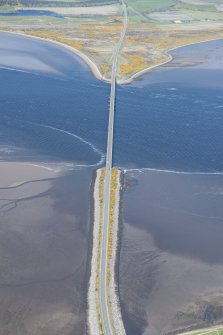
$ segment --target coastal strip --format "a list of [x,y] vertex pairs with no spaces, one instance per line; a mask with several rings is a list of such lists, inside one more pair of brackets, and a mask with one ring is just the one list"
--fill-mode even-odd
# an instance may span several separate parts
[[[105,168],[101,168],[96,171],[96,176],[93,193],[94,201],[93,230],[93,239],[91,265],[88,293],[88,335],[105,335],[103,328],[99,293],[100,287],[99,288],[100,268],[100,256],[102,244],[103,205],[104,190]],[[115,271],[117,259],[118,245],[120,200],[121,184],[121,170],[114,168],[112,170],[111,193],[111,199],[108,235],[108,259],[106,278],[107,276],[107,299],[109,304],[108,308],[112,326],[113,335],[125,335],[125,331],[122,320],[118,292],[118,285],[116,281]]]
[[214,41],[223,40],[223,37],[218,37],[216,38],[203,40],[201,41],[197,41],[179,46],[168,49],[163,51],[163,55],[166,56],[167,60],[161,63],[156,64],[148,67],[139,71],[132,75],[127,79],[122,79],[118,80],[118,83],[122,85],[128,84],[132,83],[135,79],[137,79],[147,73],[155,69],[163,66],[173,61],[174,57],[172,56],[171,52],[181,48],[187,47],[198,44],[210,42]]
[[[40,40],[50,43],[55,44],[70,51],[81,58],[88,66],[96,79],[103,81],[107,83],[111,83],[111,78],[105,78],[102,74],[99,68],[93,60],[82,51],[79,50],[72,46],[72,47],[66,44],[52,39],[41,37],[31,34],[15,31],[0,30],[0,33],[5,33],[23,36],[29,38]],[[148,67],[133,74],[127,79],[121,78],[117,79],[117,84],[124,85],[132,83],[136,79],[153,70],[169,63],[173,60],[173,56],[171,55],[171,51],[177,50],[177,49],[193,45],[210,42],[219,40],[223,40],[223,37],[219,37],[217,38],[209,39],[201,41],[194,42],[179,46],[163,51],[163,53],[167,58],[167,60],[161,63],[154,65]]]

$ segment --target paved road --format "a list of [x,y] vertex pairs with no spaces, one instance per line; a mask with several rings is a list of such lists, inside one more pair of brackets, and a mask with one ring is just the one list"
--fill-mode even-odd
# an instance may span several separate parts
[[109,114],[108,134],[107,143],[106,166],[106,170],[104,184],[104,198],[103,213],[102,236],[101,250],[100,261],[100,269],[99,288],[100,302],[102,322],[104,330],[104,335],[112,335],[113,333],[108,303],[107,286],[107,282],[106,277],[107,271],[108,257],[107,253],[108,249],[108,234],[109,224],[110,202],[111,180],[112,159],[113,151],[113,138],[114,120],[115,110],[116,88],[116,79],[118,64],[119,55],[123,44],[127,28],[128,20],[127,8],[124,2],[124,0],[120,0],[123,8],[124,21],[122,30],[119,42],[116,47],[113,58],[111,81],[110,101]]

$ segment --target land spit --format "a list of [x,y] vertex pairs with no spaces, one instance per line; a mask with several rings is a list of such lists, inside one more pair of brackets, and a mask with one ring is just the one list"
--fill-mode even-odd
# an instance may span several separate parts
[[[96,171],[96,176],[93,193],[94,203],[93,230],[92,256],[91,261],[91,270],[89,282],[88,297],[88,335],[99,335],[104,334],[101,313],[101,309],[99,296],[100,288],[99,284],[100,272],[100,261],[102,232],[103,216],[103,200],[104,188],[105,168],[101,168]],[[109,261],[107,265],[107,296],[109,304],[109,313],[113,330],[113,334],[121,335],[125,335],[125,331],[122,320],[118,292],[118,285],[115,279],[115,271],[117,258],[118,246],[119,219],[121,184],[121,170],[114,168],[112,170],[111,190],[110,223],[108,235],[109,233],[108,254]]]
[[[46,42],[55,44],[70,51],[82,59],[89,68],[96,79],[107,83],[111,83],[111,78],[104,76],[101,71],[98,64],[96,63],[94,59],[89,57],[84,51],[76,48],[65,43],[60,42],[51,38],[41,37],[34,33],[26,33],[22,31],[16,30],[8,30],[0,29],[0,33],[4,33],[18,35],[34,39],[41,40]],[[166,60],[157,64],[147,67],[135,73],[131,74],[129,78],[125,77],[126,78],[117,78],[117,84],[121,85],[125,85],[130,84],[135,80],[139,78],[149,72],[157,68],[164,66],[173,61],[173,57],[170,52],[187,46],[199,44],[223,39],[222,37],[217,37],[215,38],[205,39],[201,41],[196,41],[189,43],[184,44],[180,46],[166,49],[168,50],[163,50],[163,55],[165,56]]]

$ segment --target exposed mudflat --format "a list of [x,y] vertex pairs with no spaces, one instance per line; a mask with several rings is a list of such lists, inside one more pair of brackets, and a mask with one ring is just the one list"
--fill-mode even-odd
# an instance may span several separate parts
[[0,277],[0,335],[30,335],[81,334],[85,333],[86,274],[87,247],[89,215],[89,187],[91,180],[91,173],[83,170],[59,173],[45,169],[45,177],[42,168],[23,163],[23,168],[28,179],[21,175],[21,163],[12,163],[7,163],[8,168],[1,172],[1,178],[7,177],[10,184],[9,188],[0,186],[0,262],[1,266]]
[[124,224],[120,266],[120,277],[121,297],[128,334],[156,334],[165,333],[190,326],[203,325],[214,322],[218,322],[223,319],[223,246],[222,242],[223,228],[223,175],[209,175],[183,174],[154,171],[145,171],[141,172],[127,172],[126,181],[133,178],[138,184],[128,188],[125,194],[123,204],[123,218]]

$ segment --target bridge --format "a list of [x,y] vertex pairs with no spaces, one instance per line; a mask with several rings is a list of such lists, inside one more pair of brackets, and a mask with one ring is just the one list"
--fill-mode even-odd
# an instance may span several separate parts
[[120,39],[117,45],[113,56],[113,60],[111,78],[110,102],[109,109],[109,114],[108,131],[107,144],[106,165],[106,169],[104,183],[104,196],[102,230],[101,248],[100,257],[100,266],[99,289],[100,308],[101,312],[103,331],[104,329],[104,335],[114,335],[112,325],[108,299],[107,280],[108,251],[108,237],[110,209],[111,179],[111,175],[113,155],[113,145],[114,123],[115,111],[116,89],[116,79],[117,75],[118,63],[120,53],[124,40],[126,34],[128,22],[128,17],[127,8],[123,0],[121,0],[121,4],[123,9],[123,28],[120,37]]

